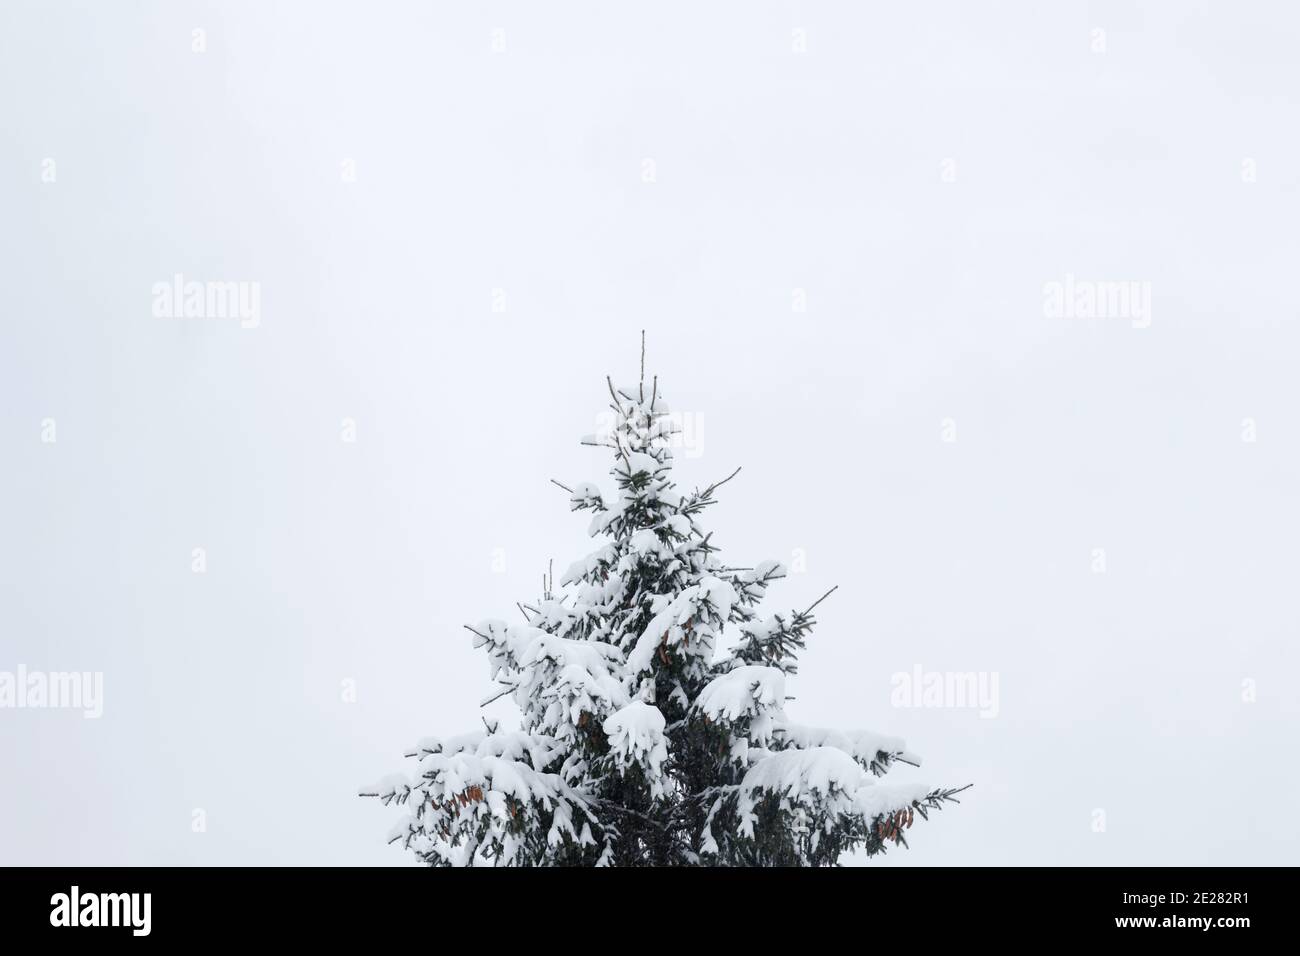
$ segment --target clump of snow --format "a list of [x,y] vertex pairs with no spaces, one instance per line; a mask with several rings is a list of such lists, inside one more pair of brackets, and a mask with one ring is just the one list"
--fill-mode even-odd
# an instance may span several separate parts
[[687,641],[686,625],[690,624],[691,640],[705,643],[711,653],[714,638],[728,619],[737,600],[736,592],[728,582],[713,576],[706,576],[697,583],[684,588],[675,596],[657,595],[652,605],[655,616],[643,631],[627,660],[629,675],[636,675],[650,667],[656,647],[663,645],[675,645]]
[[785,698],[785,675],[780,669],[759,665],[749,665],[736,668],[715,678],[700,691],[694,706],[710,720],[732,722],[742,718],[754,718],[774,710],[782,710]]
[[923,783],[895,783],[885,784],[867,781],[866,785],[860,786],[854,796],[854,810],[868,820],[904,809],[925,801],[931,790],[930,785]]
[[528,629],[536,633],[519,656],[520,671],[514,695],[529,728],[565,738],[573,738],[587,713],[599,717],[627,704],[628,696],[621,679],[621,652],[614,646],[598,641],[567,639],[535,629]]
[[635,700],[606,718],[602,728],[608,736],[611,759],[622,773],[635,764],[640,764],[650,784],[652,796],[663,796],[665,789],[662,768],[667,756],[667,744],[664,736],[665,720],[658,708],[644,701]]
[[737,593],[730,583],[718,577],[712,576],[705,576],[699,584],[699,602],[709,607],[715,617],[722,621],[726,621],[738,599]]
[[580,510],[584,508],[595,508],[599,510],[604,508],[603,496],[598,486],[590,482],[576,484],[569,499],[573,510]]
[[663,467],[662,463],[651,455],[644,452],[635,451],[627,454],[624,473],[631,479],[642,473],[652,478]]
[[775,615],[761,620],[756,619],[745,622],[740,625],[740,632],[748,638],[761,643],[770,639],[781,630],[781,623]]
[[868,768],[873,764],[884,767],[894,758],[919,766],[920,757],[907,751],[905,742],[902,738],[884,735],[865,730],[841,731],[783,722],[774,727],[774,736],[778,744],[800,749],[809,749],[817,747],[832,747],[845,752]]
[[514,761],[522,761],[526,758],[532,767],[539,770],[547,766],[565,751],[561,742],[547,735],[517,731],[502,731],[495,729],[490,733],[481,730],[445,738],[427,737],[419,742],[415,751],[409,755],[423,760],[427,757],[435,755],[450,756],[460,754],[467,754],[479,757],[494,757]]
[[[660,555],[664,550],[663,544],[655,530],[651,529],[643,529],[631,535],[628,541],[628,547],[631,552],[644,555]],[[667,553],[671,556],[671,550]]]
[[480,730],[443,738],[435,737],[425,737],[418,741],[416,751],[411,756],[433,753],[443,753],[452,754],[466,751],[475,752],[486,736],[485,731]]
[[910,807],[914,801],[923,801],[930,791],[926,784],[880,785],[848,754],[833,747],[816,747],[804,750],[787,750],[774,753],[759,760],[747,771],[739,786],[738,805],[741,833],[752,838],[757,819],[754,812],[759,802],[774,795],[785,810],[805,809],[829,820],[846,815],[860,815],[869,820],[882,814]]
[[[370,792],[386,803],[393,802],[407,806],[407,817],[389,833],[392,840],[400,839],[423,857],[457,865],[492,861],[476,855],[491,845],[512,856],[520,850],[522,843],[517,824],[521,815],[538,825],[540,809],[548,811],[553,819],[547,841],[582,840],[582,833],[575,828],[575,812],[589,817],[592,811],[584,795],[555,774],[540,772],[520,761],[501,757],[464,753],[426,753],[419,762],[419,773],[413,781],[396,775],[386,778]],[[477,838],[457,843],[452,835],[476,832]]]
[[805,750],[790,750],[774,753],[756,762],[746,773],[740,785],[741,792],[763,790],[788,794],[799,799],[806,795],[827,797],[837,792],[855,793],[866,778],[864,770],[848,754],[831,747],[818,747]]
[[779,561],[771,560],[766,560],[758,563],[753,569],[741,573],[741,579],[748,583],[760,581],[765,581],[785,576],[787,570]]
[[606,545],[592,552],[586,556],[572,563],[561,578],[560,585],[564,586],[581,582],[587,580],[611,566],[617,561],[617,552],[612,546]]
[[693,527],[690,519],[687,515],[673,514],[664,519],[661,526],[667,528],[670,532],[683,538],[687,537],[691,534]]

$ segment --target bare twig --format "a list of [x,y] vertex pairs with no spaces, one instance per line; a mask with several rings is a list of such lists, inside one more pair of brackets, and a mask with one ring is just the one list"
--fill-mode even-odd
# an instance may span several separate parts
[[714,491],[731,480],[740,472],[741,468],[739,465],[728,477],[707,487],[702,495],[709,496]]
[[499,693],[481,702],[479,707],[484,707],[494,702],[509,693],[515,688],[512,687],[507,687]]
[[814,602],[808,609],[803,612],[803,616],[808,616],[814,608],[824,600],[831,594],[838,589],[838,585],[833,587]]
[[613,399],[616,410],[621,414],[623,414],[623,410],[618,398],[617,392],[612,382],[612,378],[607,375],[607,383],[610,394]]

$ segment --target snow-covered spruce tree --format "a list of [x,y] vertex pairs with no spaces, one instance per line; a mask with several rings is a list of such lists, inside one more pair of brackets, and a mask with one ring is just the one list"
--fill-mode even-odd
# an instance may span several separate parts
[[423,740],[413,754],[415,774],[390,777],[361,793],[406,809],[390,836],[433,865],[830,865],[848,851],[882,852],[890,842],[905,844],[904,830],[960,792],[911,783],[892,785],[875,782],[897,762],[918,764],[901,740],[863,731],[842,732],[792,724],[785,715],[786,680],[814,622],[813,608],[761,618],[755,608],[785,569],[772,560],[747,569],[726,566],[700,520],[724,480],[684,495],[671,480],[673,426],[657,381],[645,384],[643,353],[641,383],[627,391],[607,380],[614,415],[611,429],[584,441],[612,450],[614,492],[608,496],[590,482],[567,488],[573,510],[593,512],[589,531],[601,546],[568,569],[557,592],[546,577],[540,601],[521,606],[523,624],[489,620],[468,629],[490,660],[491,677],[501,686],[487,700],[510,694],[523,715],[518,730],[487,719],[481,732]]

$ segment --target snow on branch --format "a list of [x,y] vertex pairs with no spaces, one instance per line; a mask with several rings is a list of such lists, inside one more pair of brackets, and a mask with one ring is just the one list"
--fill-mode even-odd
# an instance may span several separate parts
[[602,728],[608,737],[611,761],[621,774],[627,774],[632,767],[639,767],[647,780],[652,797],[657,798],[666,795],[666,783],[663,776],[663,765],[669,755],[664,734],[665,720],[661,712],[653,705],[637,699],[617,711],[605,720]]
[[709,576],[675,594],[657,595],[652,604],[653,618],[645,628],[627,660],[627,668],[634,675],[650,669],[657,647],[675,645],[690,640],[706,642],[711,651],[714,638],[728,618],[737,598],[734,588],[722,578]]
[[839,731],[790,723],[778,723],[774,730],[774,749],[811,749],[819,747],[832,747],[846,753],[866,769],[878,776],[883,775],[895,760],[919,767],[922,758],[907,751],[905,741],[901,738],[877,734],[866,730]]
[[[837,856],[842,844],[851,845],[869,841],[878,819],[919,806],[927,806],[935,791],[923,783],[880,785],[848,753],[832,747],[816,747],[805,750],[786,750],[771,754],[753,763],[735,790],[718,798],[710,812],[704,851],[715,854],[723,852],[723,842],[739,853],[758,853],[757,862],[779,862],[761,857],[772,827],[786,828],[794,824],[801,830],[799,843],[780,852],[791,854],[791,862],[818,862],[818,852],[831,848]],[[735,834],[714,832],[721,817],[736,827]]]
[[[390,842],[400,841],[427,862],[448,865],[494,864],[499,858],[517,862],[524,853],[539,855],[546,849],[570,841],[578,846],[595,842],[587,821],[594,818],[586,798],[554,773],[542,773],[520,760],[462,752],[425,754],[420,760],[416,778],[390,777],[360,794],[407,807],[407,816],[390,831]],[[546,833],[543,841],[537,837],[539,830]]]
[[519,657],[521,672],[514,698],[523,713],[527,728],[571,740],[593,717],[598,718],[628,703],[628,695],[622,681],[622,654],[615,646],[597,641],[569,639],[530,628],[535,633]]
[[785,675],[779,669],[762,666],[742,666],[716,677],[702,689],[695,702],[695,709],[714,722],[734,722],[741,719],[753,719],[774,711],[781,712],[785,698]]

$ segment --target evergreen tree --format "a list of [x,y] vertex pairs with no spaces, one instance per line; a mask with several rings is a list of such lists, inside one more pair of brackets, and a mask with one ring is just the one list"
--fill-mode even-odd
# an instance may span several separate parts
[[785,684],[815,622],[816,602],[807,610],[761,617],[756,608],[785,569],[774,560],[741,569],[723,563],[701,518],[726,480],[683,494],[671,480],[673,423],[656,379],[645,384],[643,347],[641,384],[627,391],[608,381],[613,427],[584,441],[612,451],[614,493],[607,497],[595,484],[562,485],[574,510],[591,512],[589,533],[601,546],[568,568],[557,591],[546,576],[540,601],[522,607],[524,624],[489,620],[470,628],[475,646],[485,649],[498,690],[484,702],[510,694],[523,715],[517,731],[485,719],[483,731],[422,741],[413,754],[415,774],[390,777],[361,793],[406,810],[390,837],[432,865],[831,865],[849,851],[883,852],[890,843],[905,845],[904,831],[960,791],[909,784],[875,782],[897,763],[920,764],[899,739],[863,731],[841,732],[793,724],[785,717]]

